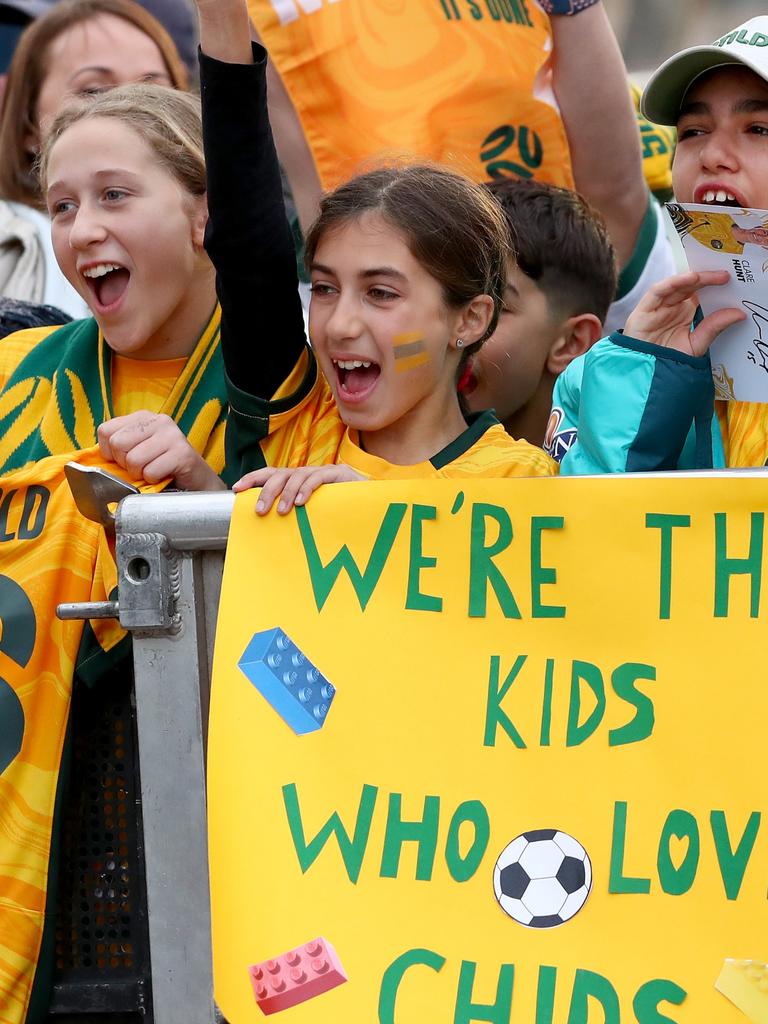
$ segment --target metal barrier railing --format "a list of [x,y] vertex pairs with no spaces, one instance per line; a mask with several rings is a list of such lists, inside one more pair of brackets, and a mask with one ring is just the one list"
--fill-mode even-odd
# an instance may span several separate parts
[[[140,495],[109,473],[72,466],[67,473],[80,510],[116,532],[119,601],[94,605],[61,605],[59,615],[68,618],[116,617],[132,634],[145,861],[152,997],[155,1024],[215,1024],[213,993],[205,787],[205,755],[212,655],[224,555],[234,497],[232,493]],[[110,510],[115,500],[120,502],[114,515]]]

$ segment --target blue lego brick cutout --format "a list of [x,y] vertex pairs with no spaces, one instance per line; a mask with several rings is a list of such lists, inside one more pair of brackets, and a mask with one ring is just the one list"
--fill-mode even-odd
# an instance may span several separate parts
[[287,635],[279,627],[255,633],[237,664],[249,680],[297,735],[302,735],[318,730],[323,726],[335,694],[335,688],[306,657]]

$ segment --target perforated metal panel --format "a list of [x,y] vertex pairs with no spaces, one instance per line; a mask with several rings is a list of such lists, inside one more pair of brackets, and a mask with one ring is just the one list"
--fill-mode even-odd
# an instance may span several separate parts
[[127,666],[93,691],[81,687],[74,696],[72,711],[72,758],[69,788],[63,815],[55,944],[55,987],[52,1015],[106,1013],[105,1021],[114,1021],[112,1014],[136,1014],[123,1020],[152,1021],[149,1005],[149,958],[139,793],[135,747],[135,717],[132,702],[132,677]]

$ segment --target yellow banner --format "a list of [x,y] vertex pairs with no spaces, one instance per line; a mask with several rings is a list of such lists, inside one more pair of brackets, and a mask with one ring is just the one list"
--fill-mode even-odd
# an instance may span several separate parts
[[217,638],[209,751],[210,827],[216,997],[230,1024],[247,1024],[279,1010],[297,1024],[464,1024],[471,1021],[523,1024],[740,1024],[766,1021],[768,810],[763,775],[768,696],[765,680],[765,480],[677,477],[378,484],[325,486],[299,513],[256,519],[253,492],[238,496],[232,524]]
[[477,181],[503,177],[533,178],[573,188],[569,150],[565,131],[551,87],[548,64],[553,42],[548,18],[534,0],[296,0],[248,0],[249,12],[294,103],[324,188],[332,188],[375,162],[411,156],[450,164]]

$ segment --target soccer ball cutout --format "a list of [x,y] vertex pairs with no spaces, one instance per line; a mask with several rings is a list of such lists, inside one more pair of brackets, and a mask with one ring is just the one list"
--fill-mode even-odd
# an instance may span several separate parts
[[592,869],[588,854],[578,841],[564,832],[552,829],[541,829],[524,833],[508,844],[497,859],[494,870],[494,889],[496,898],[504,912],[522,925],[533,928],[552,928],[563,924],[575,916],[584,905],[590,893],[592,882]]

